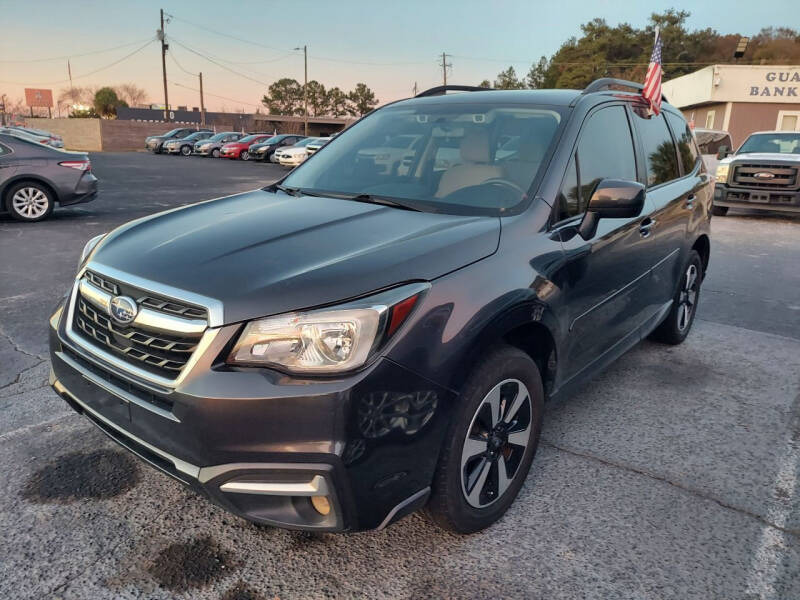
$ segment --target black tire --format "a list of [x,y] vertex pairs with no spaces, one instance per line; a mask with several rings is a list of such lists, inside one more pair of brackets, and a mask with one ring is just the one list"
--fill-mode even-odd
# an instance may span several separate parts
[[214,158],[219,158],[220,156],[220,149],[216,148],[214,148],[211,153],[211,156]]
[[[700,297],[700,289],[704,276],[703,265],[700,255],[693,249],[689,255],[681,273],[671,309],[664,320],[650,336],[653,340],[672,345],[676,345],[682,343],[688,335],[694,320]],[[694,279],[690,282],[693,271]]]
[[[535,362],[521,350],[507,345],[502,345],[493,349],[473,370],[464,386],[449,427],[434,478],[430,500],[426,508],[427,516],[442,528],[459,533],[471,533],[486,528],[502,517],[514,500],[525,481],[538,445],[544,409],[544,394],[540,374]],[[524,448],[508,441],[501,446],[503,434],[481,433],[491,414],[491,408],[487,408],[488,397],[499,387],[497,398],[499,409],[498,426],[507,426],[506,439],[528,439]],[[501,491],[498,468],[507,464],[514,469],[505,490]],[[520,383],[527,389],[528,403],[522,400],[515,413],[511,414],[522,389]],[[487,451],[465,458],[481,448],[484,443]],[[471,477],[476,482],[468,494],[467,487]],[[468,438],[474,446],[475,450],[466,450]],[[475,500],[489,502],[483,506],[474,506]],[[485,467],[487,475],[483,476],[474,474],[482,473]],[[511,418],[510,423],[505,423],[505,418]]]
[[180,152],[182,156],[190,156],[192,152],[192,148],[188,145],[184,145],[180,147]]
[[10,186],[5,195],[5,203],[6,209],[14,219],[26,222],[35,222],[43,220],[51,215],[55,206],[55,198],[53,193],[46,185],[33,181],[21,181]]
[[249,151],[245,150],[243,150],[240,154],[240,159],[244,161],[248,161],[250,160],[250,156]]
[[722,217],[727,215],[729,208],[730,207],[712,205],[712,211],[711,211],[713,216],[718,216]]

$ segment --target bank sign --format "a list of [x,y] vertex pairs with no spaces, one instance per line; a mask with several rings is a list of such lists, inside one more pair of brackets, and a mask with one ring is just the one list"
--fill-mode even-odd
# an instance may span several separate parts
[[770,98],[780,97],[787,98],[789,102],[800,101],[800,70],[777,70],[766,72],[763,76],[763,80],[757,85],[749,85],[749,97]]

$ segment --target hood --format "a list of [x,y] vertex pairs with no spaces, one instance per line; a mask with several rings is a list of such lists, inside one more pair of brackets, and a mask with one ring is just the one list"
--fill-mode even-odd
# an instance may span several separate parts
[[224,149],[226,148],[231,149],[237,149],[242,147],[242,144],[239,142],[227,142],[222,145],[223,150]]
[[782,161],[795,163],[800,162],[800,154],[778,153],[744,153],[728,157],[720,162],[725,163],[744,161],[763,161],[767,162]]
[[400,283],[417,280],[430,280],[495,253],[500,236],[499,217],[472,217],[416,212],[346,200],[304,196],[298,197],[258,190],[193,205],[136,220],[113,231],[94,251],[91,264],[105,265],[120,271],[220,301],[224,307],[224,323],[229,323],[342,301]]
[[294,155],[305,154],[307,151],[306,147],[302,147],[296,148],[291,147],[286,149],[282,150],[282,154],[287,155]]

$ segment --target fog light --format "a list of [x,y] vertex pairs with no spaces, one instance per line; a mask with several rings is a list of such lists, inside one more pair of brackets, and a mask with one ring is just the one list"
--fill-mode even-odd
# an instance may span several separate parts
[[311,496],[311,503],[315,510],[323,516],[327,516],[331,511],[331,506],[327,496]]

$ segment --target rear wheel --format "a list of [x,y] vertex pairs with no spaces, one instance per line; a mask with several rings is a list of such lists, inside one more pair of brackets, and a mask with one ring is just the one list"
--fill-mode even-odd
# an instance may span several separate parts
[[34,182],[21,182],[11,186],[7,193],[6,207],[13,218],[21,221],[34,222],[42,220],[51,214],[55,205],[55,200],[51,191],[41,184]]
[[448,432],[433,484],[431,498],[426,511],[435,523],[446,529],[460,533],[471,533],[488,527],[505,513],[522,487],[537,448],[542,421],[544,393],[538,368],[528,355],[515,348],[503,345],[491,351],[472,373],[464,387]]
[[715,216],[723,216],[727,215],[729,208],[730,207],[712,205],[712,215]]
[[241,160],[246,161],[250,160],[250,156],[249,151],[245,150],[241,152],[240,155]]
[[658,341],[673,345],[681,344],[688,335],[694,320],[699,299],[700,289],[703,277],[703,266],[702,261],[698,253],[692,249],[685,265],[677,291],[673,300],[673,304],[666,318],[652,334],[652,338]]

